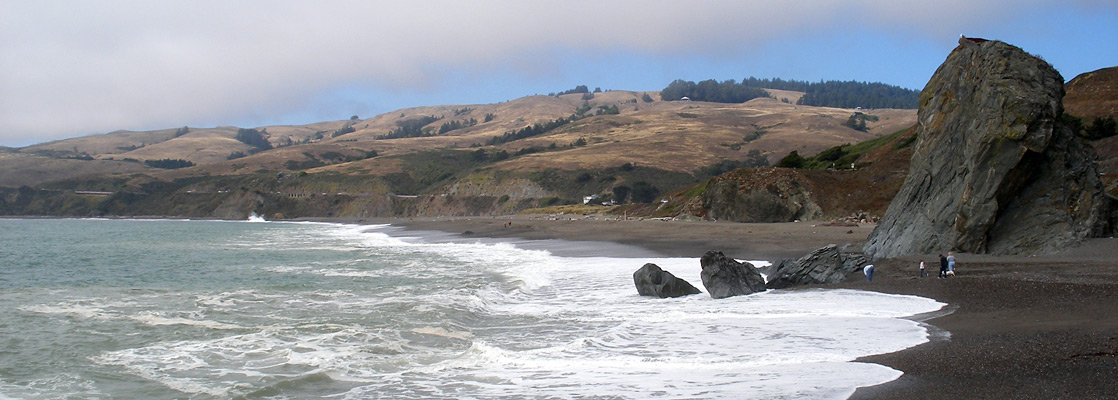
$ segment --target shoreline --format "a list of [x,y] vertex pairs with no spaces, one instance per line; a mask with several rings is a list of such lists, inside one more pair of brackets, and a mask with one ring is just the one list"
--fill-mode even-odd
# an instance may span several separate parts
[[[936,279],[936,255],[912,256],[876,261],[875,281],[867,283],[860,273],[852,273],[844,283],[806,286],[810,288],[849,289],[925,297],[947,304],[952,308],[942,314],[911,317],[929,329],[929,342],[893,353],[868,356],[853,360],[887,366],[903,373],[898,379],[880,385],[857,388],[849,399],[908,398],[918,399],[973,398],[1059,399],[1112,398],[1118,388],[1118,312],[1118,238],[1090,239],[1083,244],[1058,254],[1032,257],[959,254],[958,276],[947,280]],[[318,222],[388,226],[393,233],[441,233],[447,241],[489,240],[547,249],[563,256],[652,257],[677,257],[698,258],[709,249],[721,250],[730,258],[775,261],[785,258],[797,258],[823,245],[836,244],[858,251],[873,227],[828,226],[815,222],[756,224],[697,221],[627,220],[573,216],[508,216],[504,217],[381,218],[306,218],[276,222]],[[922,258],[928,265],[929,278],[917,278],[917,266]],[[37,217],[13,216],[24,220]]]
[[[1118,317],[1118,239],[1091,239],[1081,246],[1059,254],[1032,257],[959,254],[958,277],[937,280],[938,256],[929,255],[877,260],[874,282],[867,282],[856,272],[843,283],[810,287],[853,289],[930,298],[948,304],[948,310],[912,318],[929,329],[929,342],[897,352],[863,357],[854,361],[884,365],[904,373],[898,380],[875,386],[858,388],[849,399],[904,398],[1017,398],[1021,399],[1084,398],[1107,398],[1118,391]],[[776,262],[784,258],[797,258],[819,247],[832,243],[859,251],[873,226],[827,226],[814,222],[750,224],[724,222],[592,219],[580,216],[515,216],[511,217],[462,217],[364,220],[314,219],[320,221],[367,224],[387,224],[404,232],[442,232],[462,240],[482,238],[521,241],[560,240],[578,248],[578,242],[613,243],[638,248],[659,256],[697,258],[710,249],[719,250],[734,258]],[[916,266],[923,258],[930,276],[919,279]]]

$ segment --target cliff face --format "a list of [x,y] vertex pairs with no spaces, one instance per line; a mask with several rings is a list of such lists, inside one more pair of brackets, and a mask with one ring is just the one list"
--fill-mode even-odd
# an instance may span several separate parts
[[1094,153],[1059,122],[1062,114],[1063,78],[1052,66],[1012,45],[997,41],[976,42],[961,38],[959,45],[946,59],[923,90],[918,115],[917,142],[905,182],[865,246],[866,253],[877,258],[952,250],[977,253],[1030,254],[1051,252],[1110,231],[1111,198],[1104,194],[1098,176]]

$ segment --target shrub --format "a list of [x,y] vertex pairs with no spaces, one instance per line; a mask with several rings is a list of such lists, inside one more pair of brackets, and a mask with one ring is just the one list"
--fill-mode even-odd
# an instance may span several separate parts
[[631,191],[631,187],[620,185],[619,186],[615,186],[612,190],[614,201],[620,204],[626,203]]
[[272,149],[272,146],[262,132],[252,129],[240,128],[234,138],[239,141],[246,144],[257,148],[261,150],[267,150]]
[[414,137],[427,136],[429,130],[424,130],[423,127],[440,119],[442,117],[428,116],[422,116],[422,117],[400,121],[396,121],[397,128],[385,135],[378,137],[378,139],[392,139]]
[[799,155],[797,151],[793,150],[793,151],[779,161],[776,165],[776,167],[789,168],[803,168],[806,162],[805,158]]
[[190,167],[195,165],[193,162],[181,159],[160,159],[158,160],[145,160],[144,164],[152,168],[171,169]]
[[633,184],[630,195],[633,202],[644,203],[649,203],[653,201],[658,197],[660,193],[659,189],[648,183],[643,181],[638,181]]
[[335,131],[334,131],[331,136],[332,137],[336,137],[350,133],[355,132],[355,127],[354,129],[352,125],[347,125]]
[[563,91],[556,94],[556,96],[568,94],[589,93],[589,88],[585,85],[579,85],[572,89]]

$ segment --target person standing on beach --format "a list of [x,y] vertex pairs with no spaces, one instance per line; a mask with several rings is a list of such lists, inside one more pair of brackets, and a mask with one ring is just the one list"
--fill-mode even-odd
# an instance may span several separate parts
[[867,264],[863,269],[863,271],[866,277],[868,282],[872,282],[873,278],[874,270],[874,265],[872,264]]
[[956,261],[955,257],[952,252],[949,252],[947,258],[946,257],[947,263],[947,271],[954,275],[954,273]]
[[927,276],[927,273],[925,269],[925,263],[922,259],[919,264],[919,277],[923,278]]
[[942,279],[946,279],[946,274],[948,266],[948,262],[946,258],[941,253],[939,256],[941,269],[940,267],[939,277],[938,275],[938,277]]

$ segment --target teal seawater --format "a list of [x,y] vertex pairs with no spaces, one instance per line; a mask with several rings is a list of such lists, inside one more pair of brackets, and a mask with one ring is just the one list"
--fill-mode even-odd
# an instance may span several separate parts
[[631,272],[651,260],[698,283],[697,259],[559,258],[545,251],[520,249],[506,243],[438,243],[420,238],[403,239],[389,236],[385,227],[306,223],[270,223],[225,221],[0,219],[0,399],[237,398],[844,398],[856,387],[895,379],[900,373],[882,366],[848,362],[859,356],[902,349],[928,340],[923,326],[899,317],[937,309],[943,305],[927,299],[849,291],[794,291],[715,301],[704,295],[668,300],[640,298],[632,287]]

